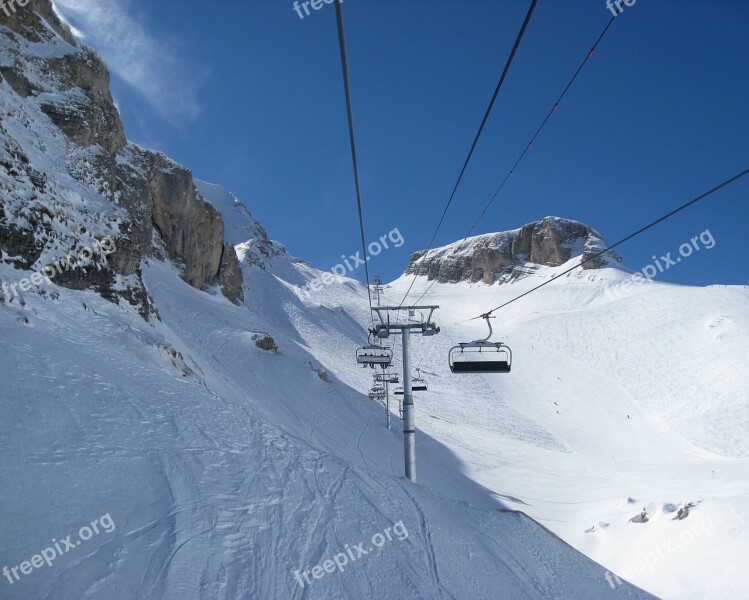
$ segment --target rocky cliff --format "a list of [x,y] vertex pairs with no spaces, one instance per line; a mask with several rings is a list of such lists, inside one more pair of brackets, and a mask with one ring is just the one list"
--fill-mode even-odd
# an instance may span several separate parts
[[198,193],[190,171],[162,155],[128,143],[109,89],[109,72],[95,51],[79,43],[56,15],[49,0],[31,0],[24,6],[14,4],[8,15],[0,10],[0,258],[22,270],[39,271],[59,258],[83,248],[92,248],[105,237],[113,239],[117,250],[110,254],[99,253],[55,278],[57,284],[77,288],[92,288],[113,301],[124,299],[138,306],[146,319],[151,306],[140,277],[140,261],[150,256],[168,258],[180,267],[184,280],[200,290],[217,284],[232,302],[242,301],[242,272],[232,244],[225,242],[222,215]]
[[[480,281],[491,284],[498,280],[518,277],[528,273],[537,265],[550,266],[562,265],[572,258],[579,256],[584,260],[607,247],[605,242],[595,230],[579,222],[555,217],[546,217],[542,221],[530,223],[519,229],[505,232],[480,235],[436,249],[414,253],[405,274],[416,273],[441,282]],[[622,261],[612,250],[605,254],[584,264],[582,268],[593,269],[617,264]]]

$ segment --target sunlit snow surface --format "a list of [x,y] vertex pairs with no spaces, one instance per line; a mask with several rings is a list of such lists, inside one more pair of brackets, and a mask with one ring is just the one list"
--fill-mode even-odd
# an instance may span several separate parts
[[[162,320],[147,324],[133,310],[106,302],[92,293],[57,289],[59,300],[26,293],[26,305],[0,305],[2,423],[0,429],[0,566],[14,567],[107,512],[116,524],[115,532],[99,534],[12,584],[0,578],[0,599],[201,598],[643,598],[649,595],[605,575],[607,569],[662,598],[743,598],[745,557],[749,554],[749,455],[746,369],[749,295],[747,288],[689,288],[654,284],[618,296],[605,294],[626,276],[620,271],[587,272],[563,278],[497,314],[496,336],[512,346],[515,356],[512,375],[451,375],[446,365],[449,346],[485,335],[482,321],[464,322],[554,274],[553,268],[506,286],[436,284],[424,301],[441,305],[435,316],[443,332],[432,338],[413,337],[413,357],[431,387],[416,397],[418,483],[404,481],[402,435],[395,402],[392,431],[386,430],[384,408],[366,397],[372,371],[355,366],[354,350],[365,341],[366,289],[349,279],[334,283],[307,297],[299,288],[320,273],[282,253],[263,269],[245,268],[246,307],[233,306],[215,291],[201,293],[181,281],[173,266],[151,260],[143,275]],[[401,521],[409,537],[392,541],[302,588],[292,574],[315,566]],[[232,203],[222,207],[229,231],[240,231],[246,214]],[[252,338],[269,333],[279,345],[278,355],[257,349]],[[399,303],[411,279],[394,282],[384,302]],[[16,280],[23,274],[0,264],[2,278]],[[695,502],[687,518],[675,521],[678,507]],[[645,524],[630,521],[645,507],[650,517]],[[420,295],[429,283],[420,279],[412,290]]]

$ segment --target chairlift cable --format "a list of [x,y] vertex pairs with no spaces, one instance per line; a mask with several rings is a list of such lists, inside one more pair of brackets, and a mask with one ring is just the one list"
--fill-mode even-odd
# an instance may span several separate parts
[[484,318],[501,309],[532,293],[587,263],[597,258],[670,218],[692,206],[745,176],[749,173],[749,169],[746,169],[709,190],[638,230],[604,249],[583,260],[578,264],[571,267],[529,290],[481,315],[461,322],[462,323]]
[[[436,238],[437,234],[443,223],[447,213],[452,203],[487,121],[504,82],[537,4],[537,0],[532,0],[526,16],[504,68],[487,109],[466,158],[454,187],[433,234],[426,252],[430,251]],[[414,272],[414,278],[399,305],[402,306],[409,294],[417,278],[417,274]]]
[[[602,31],[593,45],[560,95],[554,103],[546,116],[508,173],[491,199],[482,211],[464,238],[461,243],[462,245],[469,238],[490,207],[500,194],[508,181],[524,158],[539,136],[586,65],[595,53],[601,42],[613,23],[616,17],[612,17]],[[429,291],[437,280],[435,279],[427,288],[417,300],[417,305]]]
[[[349,134],[356,192],[360,234],[363,252],[363,256],[367,257],[367,249],[363,214],[357,153],[356,149],[354,123],[350,86],[342,9],[341,2],[336,2],[335,7],[342,72],[347,111]],[[372,299],[368,267],[366,260],[364,264],[370,312],[370,317],[374,323]]]
[[482,211],[465,238],[469,237],[503,189],[505,185],[535,142],[541,132],[549,121],[552,115],[557,109],[571,87],[587,63],[592,57],[600,43],[617,17],[612,17],[599,36],[574,74],[561,94],[552,106],[545,118],[495,193],[491,199]]

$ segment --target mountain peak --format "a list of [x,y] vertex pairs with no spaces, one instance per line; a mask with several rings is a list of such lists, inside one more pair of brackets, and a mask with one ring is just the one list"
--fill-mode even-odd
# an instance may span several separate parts
[[[405,274],[423,275],[441,282],[480,281],[491,284],[499,280],[513,279],[527,274],[529,266],[559,266],[576,257],[585,259],[606,248],[606,243],[596,230],[580,222],[555,216],[548,216],[541,220],[529,223],[518,229],[503,232],[483,234],[428,251],[420,251],[413,254]],[[612,250],[583,265],[584,270],[618,265],[622,260]]]

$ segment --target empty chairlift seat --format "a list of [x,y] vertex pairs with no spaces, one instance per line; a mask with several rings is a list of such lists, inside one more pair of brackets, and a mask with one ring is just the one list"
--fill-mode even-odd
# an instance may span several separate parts
[[412,391],[416,392],[419,391],[427,391],[427,382],[421,376],[420,370],[418,367],[417,370],[418,376],[412,379]]
[[510,347],[500,342],[475,341],[477,342],[462,343],[452,348],[449,354],[449,366],[452,373],[510,373],[512,364],[512,353]]
[[488,336],[483,339],[465,343],[461,343],[449,350],[448,359],[451,372],[456,373],[510,373],[512,364],[512,352],[509,347],[501,342],[493,342],[489,341],[492,336],[491,313],[486,313],[480,316],[485,319],[489,330]]

